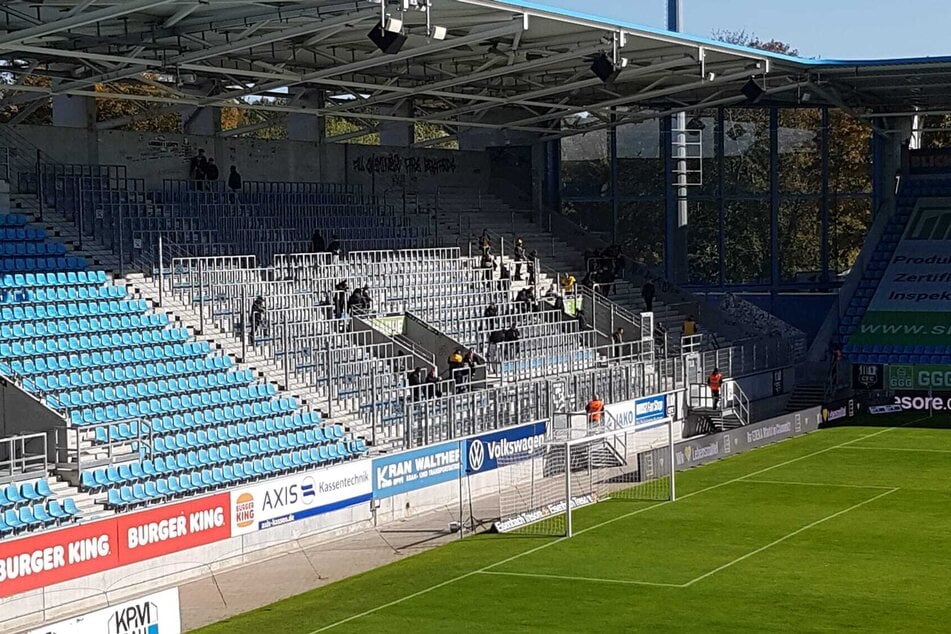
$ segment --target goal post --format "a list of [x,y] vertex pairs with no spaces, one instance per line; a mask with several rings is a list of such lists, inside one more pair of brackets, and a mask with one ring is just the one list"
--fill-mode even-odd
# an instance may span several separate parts
[[555,438],[531,453],[514,456],[499,463],[498,474],[499,498],[499,520],[495,526],[496,531],[545,536],[570,536],[575,532],[573,512],[581,507],[609,500],[617,502],[644,502],[671,501],[675,499],[673,420],[665,417],[646,426],[614,429],[577,438]]

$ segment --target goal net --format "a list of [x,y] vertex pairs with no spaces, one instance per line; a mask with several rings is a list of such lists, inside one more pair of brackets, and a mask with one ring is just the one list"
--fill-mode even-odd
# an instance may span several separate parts
[[572,532],[572,513],[578,508],[606,500],[621,501],[661,501],[674,499],[675,491],[672,464],[672,420],[665,419],[644,430],[618,429],[571,439],[553,440],[534,452],[516,455],[499,462],[498,474],[500,517],[494,528],[499,532],[557,536],[570,536]]

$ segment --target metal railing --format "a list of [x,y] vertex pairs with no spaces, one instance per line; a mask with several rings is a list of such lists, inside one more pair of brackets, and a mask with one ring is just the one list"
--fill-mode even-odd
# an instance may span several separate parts
[[[140,418],[134,418],[87,425],[66,425],[54,429],[55,440],[56,467],[61,470],[81,474],[84,470],[101,466],[139,460],[152,457],[154,435],[150,423]],[[132,434],[132,438],[119,434],[120,427],[128,427]]]
[[47,439],[47,433],[33,433],[0,438],[0,482],[4,483],[46,475],[49,471]]

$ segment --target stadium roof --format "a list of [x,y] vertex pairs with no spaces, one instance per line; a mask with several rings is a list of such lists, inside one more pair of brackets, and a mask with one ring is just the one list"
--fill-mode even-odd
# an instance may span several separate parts
[[[193,106],[236,105],[270,111],[278,118],[289,112],[331,114],[354,120],[368,131],[380,121],[427,120],[449,128],[501,128],[553,137],[607,127],[612,121],[636,121],[681,110],[745,103],[741,87],[755,76],[765,90],[765,102],[839,106],[857,115],[951,110],[951,57],[862,61],[801,59],[572,12],[520,0],[433,0],[429,12],[418,10],[425,0],[409,0],[385,5],[388,15],[402,18],[407,41],[397,54],[382,54],[366,35],[380,20],[381,4],[366,0],[8,0],[0,4],[0,54],[16,83],[5,88],[1,105],[21,104],[21,114],[50,93],[107,97],[153,103],[150,112]],[[590,71],[591,60],[602,53],[614,56],[630,61],[614,80],[604,83]],[[116,89],[114,84],[133,80],[153,87],[146,96]],[[444,40],[427,36],[427,13],[431,24],[447,28]],[[323,103],[295,87],[327,90]],[[24,80],[28,75],[50,77],[50,86]],[[100,121],[100,128],[118,127],[129,120]],[[285,97],[275,102],[255,97]]]

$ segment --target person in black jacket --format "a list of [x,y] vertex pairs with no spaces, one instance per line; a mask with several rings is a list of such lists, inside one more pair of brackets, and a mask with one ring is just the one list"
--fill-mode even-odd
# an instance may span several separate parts
[[641,294],[645,304],[645,312],[653,312],[653,303],[656,293],[655,285],[648,279],[642,287]]
[[231,165],[228,180],[228,188],[233,191],[237,191],[242,189],[242,178],[235,165]]
[[346,280],[341,280],[335,285],[333,295],[333,302],[335,318],[339,319],[342,317],[346,304],[347,298],[348,284]]
[[220,175],[218,167],[213,158],[209,158],[205,170],[205,177],[207,181],[216,182],[219,178]]
[[325,241],[319,229],[315,229],[311,237],[310,244],[310,251],[313,253],[320,253],[326,251]]
[[523,263],[526,259],[526,254],[524,244],[522,238],[517,238],[515,242],[514,255],[513,257],[515,262],[514,281],[521,281],[522,277],[521,272]]

